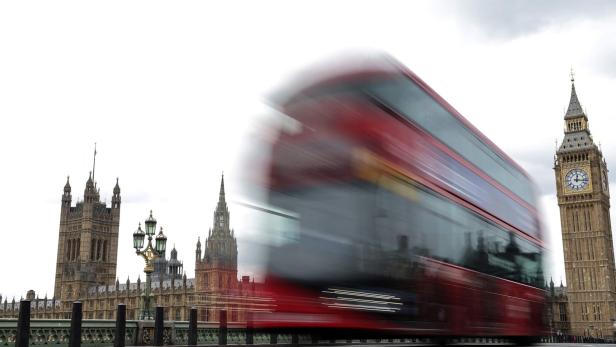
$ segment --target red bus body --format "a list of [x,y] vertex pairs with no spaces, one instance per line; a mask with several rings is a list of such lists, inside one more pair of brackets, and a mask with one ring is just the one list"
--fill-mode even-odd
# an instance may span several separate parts
[[[379,58],[372,65],[342,72],[322,72],[310,82],[292,90],[275,106],[301,125],[301,131],[280,134],[273,146],[268,181],[272,207],[293,211],[295,204],[303,204],[301,197],[314,200],[318,210],[306,229],[313,230],[323,226],[316,241],[304,237],[304,228],[295,246],[273,248],[265,291],[274,303],[271,313],[255,315],[255,327],[267,329],[314,329],[332,331],[356,331],[423,336],[538,336],[544,333],[542,317],[544,301],[543,279],[540,265],[543,246],[536,209],[528,198],[522,198],[397,110],[366,92],[356,93],[357,85],[403,78],[411,82],[460,122],[474,136],[514,169],[525,175],[518,166],[413,73],[389,58]],[[342,222],[338,224],[327,219],[350,220],[354,215],[370,222],[372,213],[376,222],[358,237]],[[442,230],[453,230],[457,239],[467,239],[451,257],[432,248],[447,243]],[[354,268],[370,268],[365,259],[377,259],[383,271],[359,269],[347,278],[327,265]],[[482,223],[498,232],[493,235],[481,228],[456,229],[456,225],[478,225]],[[408,205],[409,215],[390,213],[386,207]],[[318,269],[310,270],[312,261],[324,264],[323,272],[332,274],[320,277]],[[422,215],[439,222],[435,224],[416,222]],[[344,197],[347,191],[357,194],[357,200]],[[341,254],[335,254],[336,245],[341,245]],[[365,256],[359,249],[378,256]],[[341,205],[359,205],[348,210]],[[430,206],[444,206],[440,211]],[[502,235],[507,235],[509,242],[504,242]],[[298,196],[287,200],[287,194]],[[314,207],[303,207],[304,213]]]

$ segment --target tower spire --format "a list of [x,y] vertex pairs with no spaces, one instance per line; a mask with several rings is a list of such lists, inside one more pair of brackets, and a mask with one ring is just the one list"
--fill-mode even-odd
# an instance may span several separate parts
[[572,70],[570,75],[571,85],[571,90],[570,101],[564,117],[565,133],[565,137],[561,143],[558,152],[569,151],[576,151],[588,148],[597,148],[593,141],[588,124],[588,118],[578,98],[576,91],[574,74]]
[[585,116],[584,111],[580,103],[576,92],[574,74],[571,70],[571,93],[569,105],[565,115],[565,119],[573,118],[581,116]]
[[67,180],[66,183],[64,187],[64,191],[65,193],[69,193],[69,195],[71,191],[71,187],[69,182],[70,176],[67,176]]
[[224,172],[221,177],[220,189],[219,194],[219,198],[215,212],[215,226],[217,225],[222,226],[221,222],[228,223],[229,215],[225,197],[224,178]]
[[219,202],[223,202],[225,201],[225,197],[224,180],[224,173],[223,171],[221,178],[221,182],[219,196]]

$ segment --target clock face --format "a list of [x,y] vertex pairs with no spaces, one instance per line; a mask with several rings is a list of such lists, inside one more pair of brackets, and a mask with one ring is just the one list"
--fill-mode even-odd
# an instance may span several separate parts
[[604,191],[606,191],[608,190],[607,177],[606,177],[607,175],[605,171],[603,171],[601,176],[602,186]]
[[577,168],[578,169],[573,169],[568,172],[565,178],[565,181],[569,189],[575,191],[580,191],[586,188],[589,182],[589,178],[588,174],[585,170]]

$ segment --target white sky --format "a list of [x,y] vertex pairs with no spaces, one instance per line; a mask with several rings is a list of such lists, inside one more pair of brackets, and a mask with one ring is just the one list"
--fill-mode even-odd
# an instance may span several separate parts
[[[110,199],[115,177],[119,177],[123,200],[119,242],[118,273],[121,282],[142,274],[143,262],[132,250],[132,233],[151,208],[166,232],[170,249],[175,244],[189,277],[194,276],[194,253],[197,237],[205,238],[218,195],[220,173],[225,170],[229,200],[238,200],[241,154],[246,152],[256,116],[263,113],[261,96],[295,70],[320,57],[350,48],[375,48],[389,52],[413,70],[480,129],[533,175],[538,185],[546,228],[552,237],[554,282],[564,281],[558,210],[554,193],[553,161],[554,141],[562,138],[563,114],[570,96],[569,69],[575,67],[577,92],[589,116],[594,140],[601,143],[609,167],[616,164],[616,143],[613,139],[616,44],[615,4],[603,1],[573,2],[568,1],[364,2],[359,1],[287,2],[156,2],[34,2],[0,2],[0,204],[0,263],[2,267],[0,293],[5,296],[21,296],[29,289],[52,296],[61,196],[66,177],[70,174],[74,200],[81,196],[91,167],[93,143],[98,142],[96,177],[103,197]],[[243,207],[230,203],[232,225],[240,242],[240,273],[250,273],[254,247],[249,241],[257,228]],[[615,177],[611,172],[612,192]]]

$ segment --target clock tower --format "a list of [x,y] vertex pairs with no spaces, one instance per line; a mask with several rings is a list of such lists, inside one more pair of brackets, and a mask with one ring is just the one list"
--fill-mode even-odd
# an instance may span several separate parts
[[562,143],[556,153],[554,166],[558,201],[560,212],[565,268],[568,290],[569,314],[572,334],[580,336],[604,337],[613,337],[615,332],[612,319],[616,318],[616,278],[610,217],[609,212],[610,205],[606,163],[600,150],[594,142],[589,129],[587,117],[579,102],[572,76],[571,97],[565,117],[565,133]]

